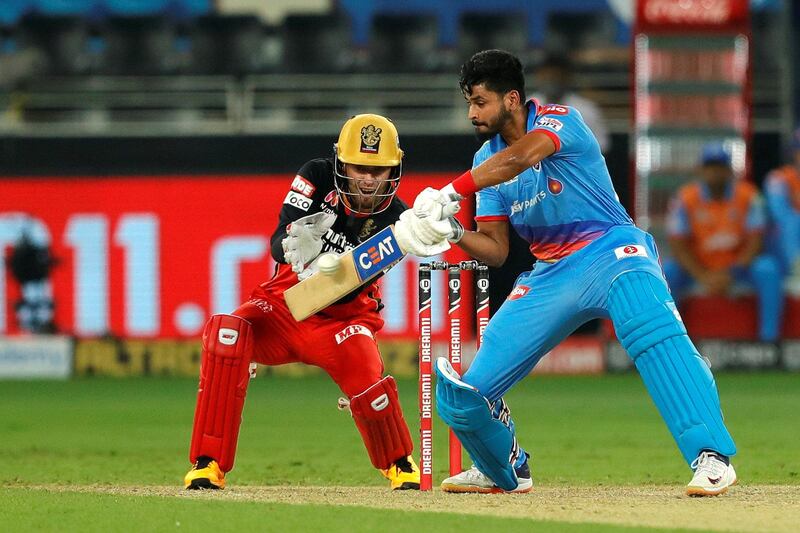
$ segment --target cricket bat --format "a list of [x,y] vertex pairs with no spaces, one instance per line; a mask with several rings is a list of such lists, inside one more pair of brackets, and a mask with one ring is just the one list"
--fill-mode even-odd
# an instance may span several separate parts
[[394,235],[393,226],[389,225],[356,247],[342,254],[338,270],[332,274],[317,272],[283,292],[285,301],[294,319],[300,322],[325,308],[393,266],[405,256]]

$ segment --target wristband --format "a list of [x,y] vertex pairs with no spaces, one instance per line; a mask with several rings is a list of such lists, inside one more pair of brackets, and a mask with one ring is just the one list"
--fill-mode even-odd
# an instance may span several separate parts
[[467,171],[451,182],[451,184],[456,193],[464,197],[468,196],[478,191],[479,188],[476,185],[471,171]]

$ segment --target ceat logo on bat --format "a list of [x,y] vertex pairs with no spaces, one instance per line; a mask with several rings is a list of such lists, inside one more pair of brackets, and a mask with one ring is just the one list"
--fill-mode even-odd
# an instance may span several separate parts
[[368,279],[379,272],[389,267],[402,258],[403,254],[398,244],[391,228],[387,227],[365,241],[355,249],[353,255],[357,272],[361,281]]
[[296,175],[293,180],[291,187],[292,190],[296,191],[304,196],[308,197],[312,196],[315,190],[315,186],[308,181],[300,175]]
[[548,190],[554,195],[559,195],[563,190],[563,185],[560,181],[550,177],[548,177]]
[[512,290],[507,299],[510,300],[516,300],[523,297],[530,291],[530,287],[522,285],[518,285]]

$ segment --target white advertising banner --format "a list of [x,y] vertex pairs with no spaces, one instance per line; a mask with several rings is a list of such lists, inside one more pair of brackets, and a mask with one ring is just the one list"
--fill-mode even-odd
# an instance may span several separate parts
[[24,337],[0,337],[0,379],[55,378],[65,379],[70,377],[72,372],[72,339],[65,336],[26,336]]

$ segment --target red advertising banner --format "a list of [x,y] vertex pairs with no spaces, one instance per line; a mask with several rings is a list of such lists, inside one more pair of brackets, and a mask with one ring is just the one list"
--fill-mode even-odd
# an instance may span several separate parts
[[702,29],[706,30],[716,28],[741,26],[747,24],[749,13],[749,0],[637,0],[637,31],[669,29]]
[[[49,246],[58,263],[53,267],[48,288],[55,303],[55,323],[58,331],[82,337],[114,336],[152,338],[198,336],[209,314],[229,312],[248,296],[253,287],[267,279],[273,271],[269,240],[293,176],[176,176],[105,178],[21,178],[0,180],[0,247],[4,261],[0,262],[0,334],[19,332],[14,306],[22,293],[5,260],[24,234],[36,244]],[[416,258],[407,258],[387,274],[383,279],[385,336],[416,336]],[[409,203],[426,186],[441,187],[452,175],[404,175],[399,195]],[[443,332],[446,309],[445,281],[440,279],[439,317],[434,317],[434,329]],[[447,260],[464,259],[451,249]],[[470,213],[464,212],[462,219],[470,220]],[[471,293],[465,293],[464,301],[470,301]]]

